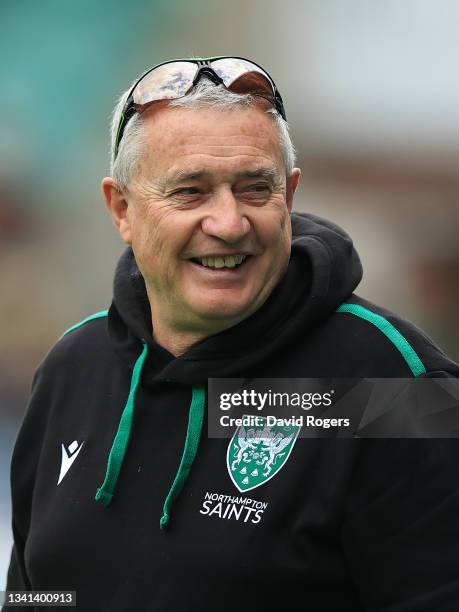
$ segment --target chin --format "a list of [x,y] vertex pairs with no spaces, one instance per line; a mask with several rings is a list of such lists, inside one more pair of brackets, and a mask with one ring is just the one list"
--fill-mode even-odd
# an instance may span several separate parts
[[221,304],[215,304],[210,309],[208,304],[207,306],[196,310],[200,315],[208,321],[219,322],[234,325],[246,318],[253,312],[253,307],[251,304],[247,305],[235,304],[229,304],[226,302]]

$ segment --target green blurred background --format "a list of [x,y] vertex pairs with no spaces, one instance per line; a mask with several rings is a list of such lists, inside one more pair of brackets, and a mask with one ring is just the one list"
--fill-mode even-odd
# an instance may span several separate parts
[[115,100],[136,75],[157,62],[176,57],[238,54],[254,59],[273,75],[283,96],[303,175],[295,206],[298,211],[310,211],[336,221],[352,235],[364,264],[365,276],[358,293],[401,314],[427,331],[452,357],[459,358],[458,306],[459,150],[459,38],[459,4],[453,0],[386,0],[234,1],[133,0],[129,3],[49,0],[1,0],[0,11],[1,96],[0,179],[0,433],[0,589],[5,576],[11,539],[8,470],[12,445],[25,407],[33,370],[65,329],[88,315],[109,306],[113,270],[123,247],[105,210],[98,186],[108,167],[108,122]]

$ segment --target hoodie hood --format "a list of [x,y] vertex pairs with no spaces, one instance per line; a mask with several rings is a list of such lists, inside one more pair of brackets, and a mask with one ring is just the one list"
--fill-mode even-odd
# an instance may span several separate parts
[[143,343],[149,346],[149,354],[142,371],[142,383],[169,382],[189,384],[203,384],[208,378],[239,376],[241,371],[248,372],[284,346],[295,342],[329,316],[354,290],[362,278],[362,265],[349,235],[334,223],[311,214],[292,213],[292,250],[288,267],[284,276],[260,309],[242,322],[197,344],[177,359],[153,340],[150,307],[143,278],[137,266],[132,249],[128,247],[119,260],[114,279],[114,297],[109,313],[109,332],[114,348],[132,370],[142,350]]

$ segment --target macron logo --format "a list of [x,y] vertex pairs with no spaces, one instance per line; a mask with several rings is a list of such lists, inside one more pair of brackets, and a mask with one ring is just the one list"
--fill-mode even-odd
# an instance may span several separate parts
[[61,467],[58,481],[56,485],[59,485],[78,455],[82,447],[84,442],[82,441],[80,445],[75,439],[67,448],[61,443],[62,454]]

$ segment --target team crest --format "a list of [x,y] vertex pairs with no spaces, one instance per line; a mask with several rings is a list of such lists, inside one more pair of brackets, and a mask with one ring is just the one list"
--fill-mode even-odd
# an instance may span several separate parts
[[262,422],[262,426],[246,428],[242,426],[237,428],[228,446],[227,455],[227,466],[229,474],[233,482],[241,493],[255,488],[263,484],[276,475],[285,464],[293,448],[300,430],[300,426],[282,426],[278,425],[268,426],[265,417],[258,417]]

